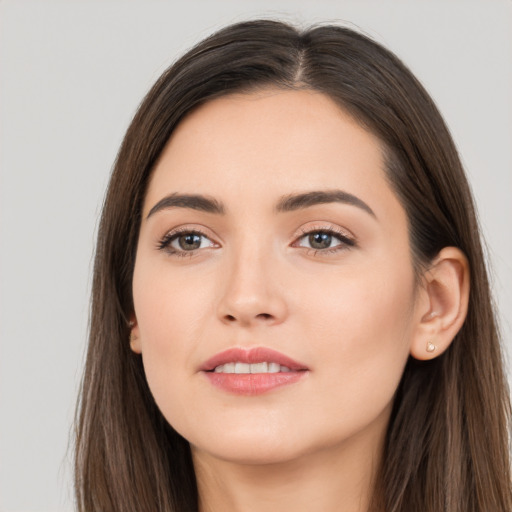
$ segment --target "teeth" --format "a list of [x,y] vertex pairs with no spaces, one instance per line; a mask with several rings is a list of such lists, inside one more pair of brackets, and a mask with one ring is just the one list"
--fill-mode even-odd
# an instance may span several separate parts
[[269,373],[278,373],[280,370],[280,365],[276,363],[269,363]]
[[224,371],[227,373],[235,373],[235,363],[228,363],[224,365]]
[[214,370],[215,373],[245,374],[260,374],[267,373],[290,372],[290,367],[282,366],[277,363],[271,362],[270,363],[266,362],[255,363],[251,364],[238,362],[232,362],[217,366]]
[[246,363],[244,363],[236,362],[235,364],[234,373],[241,374],[246,374],[251,373],[251,365]]
[[268,371],[268,363],[264,362],[260,363],[252,364],[250,366],[250,373],[267,373]]

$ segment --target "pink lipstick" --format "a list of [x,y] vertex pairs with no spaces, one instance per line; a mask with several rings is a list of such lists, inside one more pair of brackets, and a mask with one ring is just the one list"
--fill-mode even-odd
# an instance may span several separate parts
[[213,385],[230,393],[246,395],[255,395],[264,393],[279,387],[294,383],[303,378],[308,372],[308,367],[274,350],[262,347],[250,349],[232,348],[215,355],[203,364],[200,369]]

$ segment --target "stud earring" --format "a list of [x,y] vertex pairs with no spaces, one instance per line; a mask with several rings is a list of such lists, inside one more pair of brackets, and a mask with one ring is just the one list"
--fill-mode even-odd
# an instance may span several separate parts
[[426,351],[430,353],[434,352],[436,349],[436,345],[429,341],[426,346]]

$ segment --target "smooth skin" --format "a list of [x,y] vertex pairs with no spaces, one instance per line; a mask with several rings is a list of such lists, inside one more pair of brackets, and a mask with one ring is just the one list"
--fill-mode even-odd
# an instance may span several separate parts
[[[134,311],[131,349],[142,356],[149,386],[162,413],[172,426],[191,443],[202,512],[317,511],[366,512],[395,393],[409,354],[421,360],[436,357],[448,347],[465,318],[469,289],[467,260],[457,248],[444,248],[423,276],[414,276],[405,212],[385,177],[381,143],[323,94],[308,90],[292,91],[269,89],[252,93],[231,95],[206,103],[185,118],[175,130],[155,168],[145,198],[133,282]],[[268,347],[307,365],[308,373],[297,382],[256,396],[235,395],[213,386],[199,369],[208,358],[231,347]],[[282,204],[290,196],[315,191],[342,191],[357,200],[304,205],[283,211]],[[155,209],[162,199],[174,194],[199,195],[215,202],[218,211],[204,211],[187,203]],[[436,345],[433,353],[426,350],[428,341]]]

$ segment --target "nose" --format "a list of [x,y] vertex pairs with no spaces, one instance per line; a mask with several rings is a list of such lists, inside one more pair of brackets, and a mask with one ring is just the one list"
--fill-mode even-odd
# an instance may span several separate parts
[[287,303],[285,299],[285,292],[278,278],[279,271],[276,261],[268,254],[256,253],[248,254],[249,251],[244,251],[236,257],[231,259],[228,263],[229,267],[223,280],[222,292],[218,304],[218,314],[221,321],[226,324],[233,324],[246,327],[262,325],[277,325],[284,321],[288,313]]

